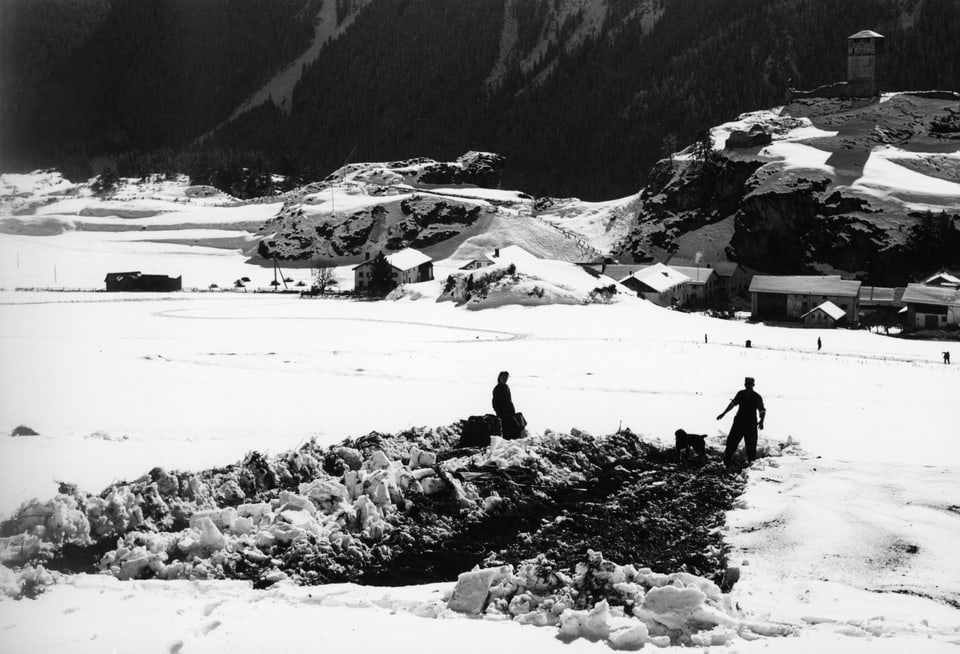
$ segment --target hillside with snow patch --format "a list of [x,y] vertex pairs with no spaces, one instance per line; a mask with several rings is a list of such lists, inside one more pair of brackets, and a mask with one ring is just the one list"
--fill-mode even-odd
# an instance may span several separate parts
[[674,255],[692,259],[697,252],[707,253],[707,261],[727,258],[772,273],[837,272],[882,283],[901,284],[928,270],[960,264],[960,109],[956,94],[894,93],[875,99],[803,98],[773,110],[754,112],[710,130],[714,149],[707,162],[695,156],[693,146],[658,164],[638,204],[638,220],[621,251],[639,257],[665,258]]

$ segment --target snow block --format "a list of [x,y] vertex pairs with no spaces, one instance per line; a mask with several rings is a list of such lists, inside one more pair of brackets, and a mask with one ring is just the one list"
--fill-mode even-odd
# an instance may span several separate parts
[[197,520],[195,527],[199,532],[200,536],[200,544],[205,550],[212,551],[216,551],[222,549],[226,546],[226,539],[214,523],[209,517],[202,517]]
[[513,573],[512,566],[507,565],[498,567],[472,571],[460,574],[448,606],[451,610],[472,615],[479,615],[486,605],[491,586]]

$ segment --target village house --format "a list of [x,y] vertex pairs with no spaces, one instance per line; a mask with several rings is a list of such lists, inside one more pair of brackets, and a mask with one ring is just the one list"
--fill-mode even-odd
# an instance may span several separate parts
[[831,302],[842,310],[848,323],[852,325],[857,324],[859,313],[859,294],[861,285],[860,281],[841,279],[839,275],[823,276],[782,276],[754,275],[750,285],[752,320],[801,320],[804,314],[825,302]]
[[960,287],[951,285],[936,286],[932,285],[911,283],[907,285],[902,297],[902,301],[906,306],[907,315],[905,325],[906,329],[937,329],[952,325],[960,325]]
[[689,278],[686,287],[687,302],[708,303],[716,297],[719,284],[719,279],[714,269],[706,266],[687,266],[668,264],[669,268]]
[[681,273],[661,263],[658,263],[636,271],[632,274],[617,281],[642,297],[660,306],[683,305],[687,299],[686,287],[690,279]]
[[[385,256],[391,267],[391,276],[396,285],[421,282],[433,280],[433,265],[431,257],[411,248],[406,248]],[[373,259],[368,256],[367,260],[353,268],[355,279],[355,291],[361,291],[367,290],[371,284]]]
[[721,261],[707,265],[712,265],[718,277],[718,292],[721,297],[730,298],[741,296],[745,296],[750,283],[751,274],[737,262],[727,261]]
[[830,301],[826,301],[807,312],[801,317],[806,327],[813,328],[831,329],[836,327],[838,323],[846,319],[845,311]]
[[143,274],[137,270],[130,272],[108,272],[105,278],[106,291],[113,292],[169,292],[182,290],[182,275],[174,278],[164,275]]

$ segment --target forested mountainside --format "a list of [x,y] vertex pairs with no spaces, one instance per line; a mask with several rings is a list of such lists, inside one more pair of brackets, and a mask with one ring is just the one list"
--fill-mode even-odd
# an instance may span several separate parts
[[5,169],[15,165],[57,165],[102,155],[158,150],[185,151],[197,135],[215,126],[272,74],[308,46],[322,0],[219,0],[215,3],[193,0],[5,0],[0,3],[0,135]]
[[[695,133],[744,112],[783,103],[787,86],[810,88],[845,78],[846,36],[867,27],[886,35],[886,51],[879,64],[884,89],[960,88],[960,4],[954,0],[474,0],[299,0],[198,2],[189,0],[6,0],[2,10],[2,167],[62,166],[71,159],[111,155],[128,175],[160,167],[193,170],[203,152],[203,171],[237,165],[289,174],[304,182],[322,177],[347,161],[382,161],[423,155],[446,161],[471,148],[505,154],[504,185],[537,194],[603,199],[635,193],[658,158],[694,140]],[[336,2],[337,20],[352,12],[356,18],[303,69],[288,112],[267,102],[223,125],[236,107],[308,47],[323,2]],[[62,16],[77,24],[73,31],[62,27]],[[210,138],[195,140],[220,124]]]

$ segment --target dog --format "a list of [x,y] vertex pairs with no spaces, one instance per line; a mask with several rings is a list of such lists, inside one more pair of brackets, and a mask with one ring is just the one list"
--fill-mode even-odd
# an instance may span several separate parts
[[706,463],[707,459],[705,444],[706,435],[688,434],[684,429],[679,429],[675,432],[676,442],[677,462],[682,463],[685,457],[690,458],[694,455],[697,462],[701,464]]

